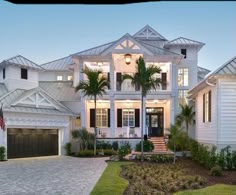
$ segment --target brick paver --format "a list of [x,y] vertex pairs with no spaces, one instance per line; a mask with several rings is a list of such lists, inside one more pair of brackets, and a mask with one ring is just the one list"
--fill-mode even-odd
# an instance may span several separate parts
[[68,157],[64,156],[60,157],[56,156],[54,157],[30,158],[21,159],[9,160],[5,162],[0,162],[0,194],[3,195],[89,195],[94,186],[103,172],[107,165],[105,161],[108,158],[84,158]]

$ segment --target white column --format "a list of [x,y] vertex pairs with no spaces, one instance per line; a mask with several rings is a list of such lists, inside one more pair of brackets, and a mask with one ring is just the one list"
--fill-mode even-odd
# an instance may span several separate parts
[[175,123],[175,115],[177,114],[178,102],[178,94],[177,77],[177,69],[176,64],[172,63],[172,69],[171,67],[172,72],[171,77],[171,88],[172,94],[171,92],[170,107],[170,123],[173,124]]
[[111,137],[115,137],[115,103],[114,86],[114,64],[113,60],[111,60],[110,65],[110,126],[111,132],[110,130],[111,136]]

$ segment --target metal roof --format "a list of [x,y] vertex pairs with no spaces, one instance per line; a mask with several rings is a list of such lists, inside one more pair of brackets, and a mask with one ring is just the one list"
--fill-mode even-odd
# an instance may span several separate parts
[[191,45],[202,46],[206,44],[204,43],[192,40],[187,38],[180,37],[178,38],[177,38],[171,41],[168,41],[165,46],[174,45]]
[[212,71],[211,75],[236,75],[236,56],[234,57],[224,64],[217,69],[213,72]]
[[0,63],[0,67],[5,67],[9,65],[13,65],[22,67],[27,68],[29,68],[37,70],[44,70],[44,69],[40,67],[40,66],[26,58],[20,55],[16,55],[18,56],[15,56],[11,58],[5,60]]
[[198,67],[198,82],[199,82],[204,79],[206,75],[210,72],[210,70],[200,67]]
[[[39,87],[29,90],[17,89],[10,92],[0,98],[0,103],[4,104],[3,105],[3,109],[4,111],[15,112],[34,113],[37,114],[46,114],[65,115],[75,115],[75,114],[62,104],[48,95],[44,90]],[[39,91],[43,94],[54,104],[55,104],[58,109],[54,108],[38,108],[30,106],[26,106],[14,105],[15,101],[16,102],[23,97],[27,96],[28,94]]]
[[144,27],[132,36],[135,38],[147,40],[147,39],[158,40],[168,40],[160,34],[158,32],[148,25],[147,25]]
[[43,64],[41,64],[41,68],[42,67],[47,70],[67,70],[68,72],[70,65],[73,65],[74,63],[71,56],[68,56],[60,59],[59,59]]
[[0,83],[0,97],[1,97],[8,92],[8,91],[4,83]]
[[75,93],[75,89],[76,88],[72,87],[72,82],[68,81],[59,82],[57,81],[53,82],[47,81],[40,81],[39,84],[39,86],[43,89],[49,94],[56,99],[60,101],[79,101],[81,98],[79,94],[80,93]]

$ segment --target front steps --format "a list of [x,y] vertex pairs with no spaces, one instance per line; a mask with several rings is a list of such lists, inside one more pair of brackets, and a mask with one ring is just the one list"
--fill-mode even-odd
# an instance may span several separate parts
[[164,137],[153,137],[149,138],[149,142],[150,140],[154,145],[154,150],[151,152],[165,152],[167,151],[167,147],[165,143]]

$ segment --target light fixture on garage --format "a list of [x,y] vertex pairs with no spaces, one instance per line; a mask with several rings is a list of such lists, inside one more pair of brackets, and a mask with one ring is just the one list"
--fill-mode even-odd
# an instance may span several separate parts
[[132,58],[131,54],[125,54],[124,56],[126,64],[129,65],[131,62],[131,56]]

